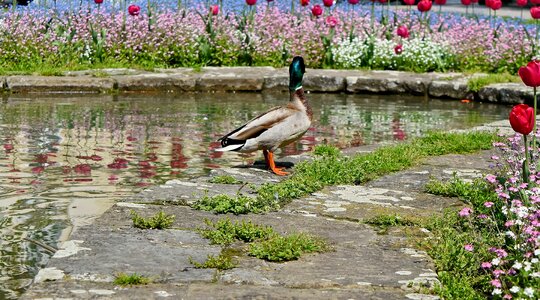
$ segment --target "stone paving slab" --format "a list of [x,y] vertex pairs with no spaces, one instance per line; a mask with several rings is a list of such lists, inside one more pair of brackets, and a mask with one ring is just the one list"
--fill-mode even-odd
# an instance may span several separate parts
[[[153,93],[189,93],[212,92],[288,92],[288,68],[256,67],[205,67],[200,69],[185,68],[159,69],[151,71],[128,69],[107,69],[65,72],[63,76],[23,76],[19,75],[1,77],[3,92],[18,93],[122,93],[140,92]],[[397,71],[386,71],[307,69],[304,79],[304,87],[309,92],[336,93],[357,93],[408,94],[428,97],[501,103],[505,104],[530,103],[533,97],[532,90],[521,83],[490,84],[477,92],[473,92],[468,89],[467,82],[470,78],[487,75],[481,73],[469,75],[458,73],[417,73]]]

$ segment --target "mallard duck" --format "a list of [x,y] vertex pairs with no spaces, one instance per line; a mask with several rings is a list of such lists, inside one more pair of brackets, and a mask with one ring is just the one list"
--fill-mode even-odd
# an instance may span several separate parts
[[274,107],[249,121],[236,129],[220,138],[222,148],[215,149],[218,151],[229,151],[250,152],[262,150],[264,155],[267,167],[274,173],[281,176],[289,174],[281,168],[277,168],[274,161],[274,152],[279,148],[298,140],[310,127],[312,120],[312,110],[305,96],[302,84],[303,76],[305,72],[305,65],[302,57],[296,56],[293,60],[289,68],[289,82],[290,100],[286,105]]

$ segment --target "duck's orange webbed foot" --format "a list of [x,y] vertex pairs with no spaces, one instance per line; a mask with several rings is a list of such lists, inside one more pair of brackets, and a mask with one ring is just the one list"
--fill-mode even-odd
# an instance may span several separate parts
[[273,157],[273,153],[269,151],[265,150],[263,150],[263,152],[267,166],[273,173],[279,176],[284,176],[289,174],[289,173],[282,170],[285,168],[280,168],[276,167]]

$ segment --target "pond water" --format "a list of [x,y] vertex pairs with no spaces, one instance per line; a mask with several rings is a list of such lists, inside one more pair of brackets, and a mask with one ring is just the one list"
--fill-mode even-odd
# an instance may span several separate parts
[[[113,96],[66,96],[31,97],[13,96],[3,101],[0,107],[0,298],[16,298],[29,284],[39,268],[46,264],[50,254],[27,238],[54,246],[67,237],[73,226],[83,226],[111,206],[114,201],[138,191],[149,185],[158,184],[173,178],[186,178],[203,175],[216,168],[250,163],[262,157],[261,153],[247,154],[213,152],[214,148],[219,147],[218,138],[268,108],[285,103],[289,99],[287,94],[244,94],[145,95]],[[314,109],[314,124],[301,140],[285,148],[279,156],[311,151],[315,145],[325,142],[342,148],[411,138],[427,131],[469,127],[507,117],[509,107],[486,104],[431,100],[420,97],[329,94],[308,94]]]

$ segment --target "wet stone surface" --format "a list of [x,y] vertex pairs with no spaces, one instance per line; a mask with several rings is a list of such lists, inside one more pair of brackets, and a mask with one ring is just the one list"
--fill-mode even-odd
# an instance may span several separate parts
[[[239,266],[230,270],[196,269],[188,260],[203,262],[208,255],[218,255],[222,250],[221,246],[212,245],[198,234],[197,229],[205,227],[205,219],[216,221],[225,216],[191,209],[189,205],[204,195],[210,196],[221,193],[236,195],[240,189],[243,194],[253,194],[252,186],[283,179],[271,175],[259,161],[253,166],[241,166],[216,170],[209,176],[184,181],[173,180],[159,186],[152,187],[115,205],[91,225],[79,228],[54,256],[22,299],[55,298],[87,299],[94,298],[127,299],[236,299],[240,298],[291,299],[439,299],[429,292],[438,281],[433,263],[426,253],[418,249],[409,237],[412,233],[401,228],[392,228],[385,234],[378,234],[377,228],[364,224],[365,220],[384,213],[394,213],[406,216],[431,216],[448,207],[463,205],[456,199],[440,197],[424,193],[424,186],[432,178],[446,179],[455,176],[469,180],[489,171],[490,150],[468,155],[450,155],[430,158],[409,169],[382,177],[364,185],[328,187],[307,197],[295,200],[279,211],[265,214],[226,215],[233,220],[250,220],[255,223],[272,226],[279,233],[305,232],[325,239],[334,248],[329,252],[304,255],[299,260],[282,263],[273,263],[246,255],[247,245],[240,243],[232,245],[239,251],[234,257]],[[133,228],[130,212],[134,211],[145,218],[162,210],[175,216],[173,228],[165,230],[142,230]],[[152,283],[143,286],[119,287],[112,283],[114,276],[120,272],[141,274],[152,279]],[[231,185],[210,183],[211,176],[230,175],[250,185],[235,184]],[[290,158],[279,162],[288,166],[311,157],[305,155]],[[371,151],[374,147],[347,150],[347,154]],[[418,228],[413,235],[422,239],[429,235]]]

